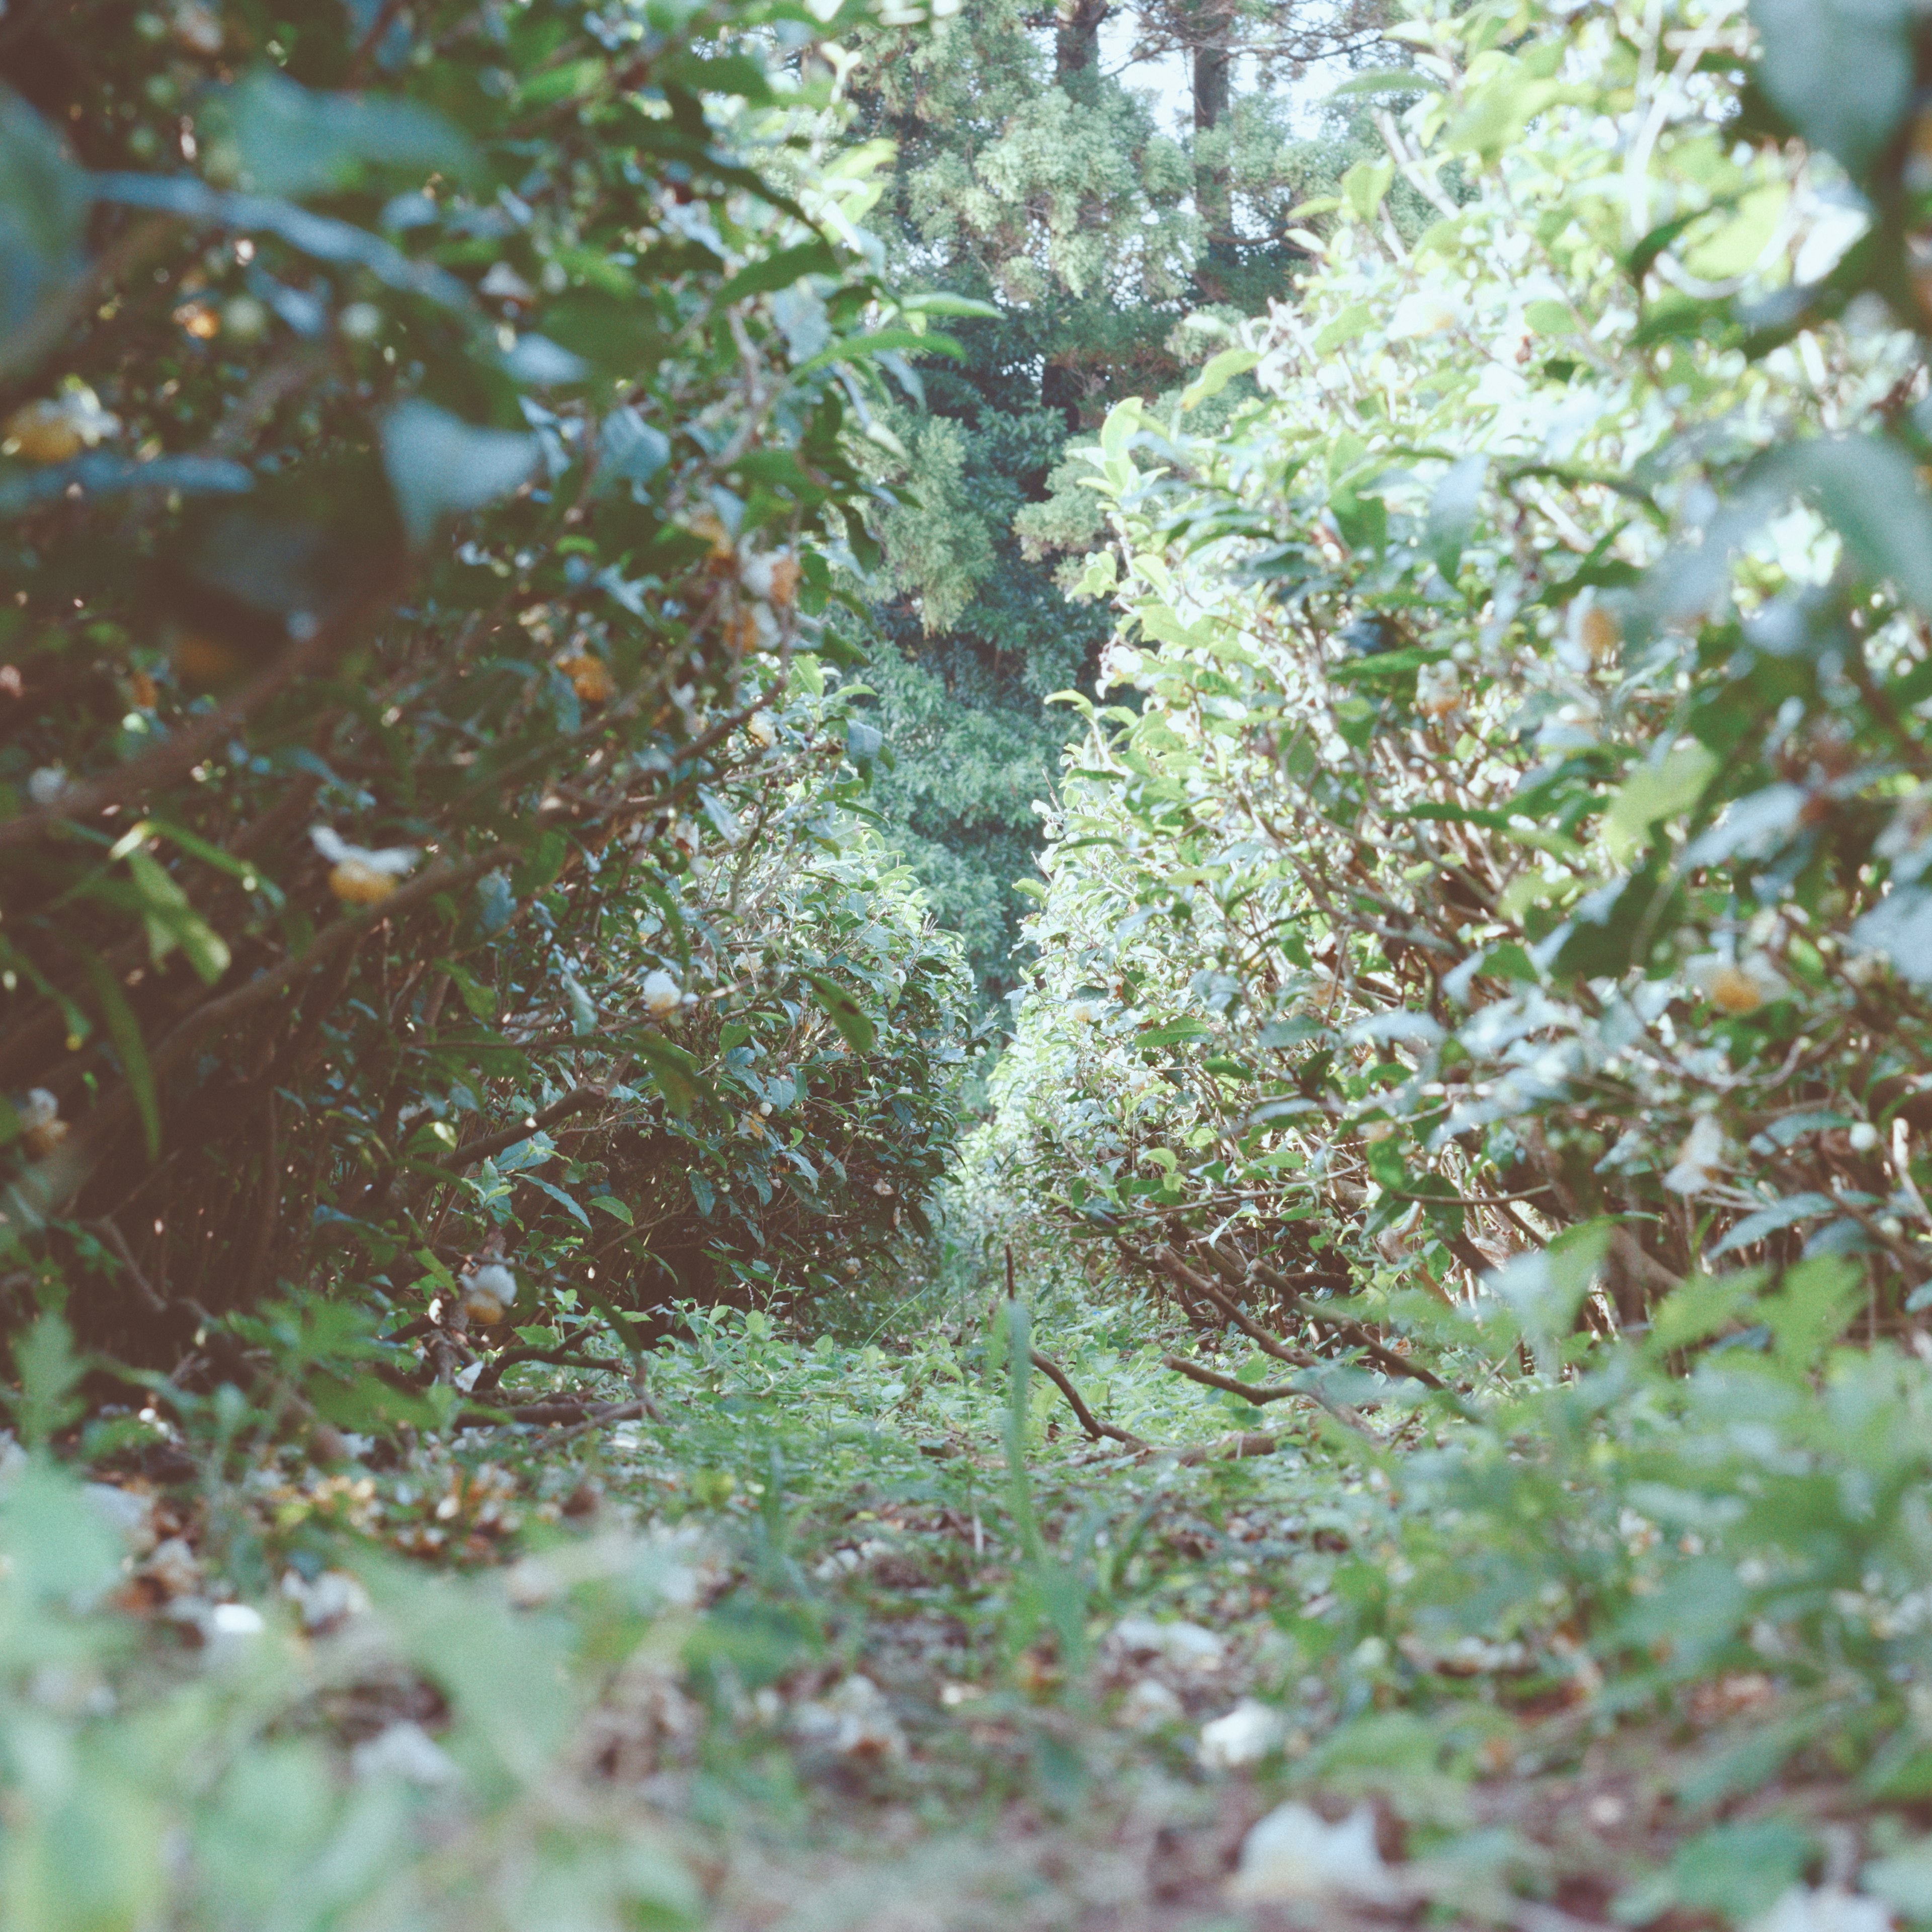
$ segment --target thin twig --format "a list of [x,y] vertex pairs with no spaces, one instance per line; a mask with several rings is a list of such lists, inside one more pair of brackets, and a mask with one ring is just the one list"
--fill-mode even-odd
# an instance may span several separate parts
[[126,1240],[110,1216],[103,1215],[90,1224],[106,1240],[127,1270],[129,1278],[139,1295],[151,1312],[165,1313],[167,1304],[152,1285],[137,1263]]
[[1433,1390],[1442,1390],[1447,1384],[1431,1370],[1400,1355],[1378,1339],[1361,1323],[1307,1302],[1294,1292],[1288,1279],[1257,1258],[1249,1262],[1247,1273],[1276,1292],[1291,1314],[1327,1328],[1340,1337],[1360,1348],[1387,1372],[1417,1379]]
[[1264,1432],[1243,1432],[1225,1436],[1208,1444],[1194,1445],[1177,1454],[1174,1460],[1181,1466],[1195,1466],[1205,1462],[1217,1460],[1241,1460],[1275,1453],[1291,1445],[1287,1438]]
[[641,1398],[622,1402],[593,1404],[567,1398],[499,1409],[466,1408],[456,1418],[456,1427],[466,1429],[517,1424],[528,1425],[560,1424],[578,1429],[642,1418],[647,1413],[646,1402]]
[[1257,1406],[1295,1398],[1314,1399],[1310,1390],[1292,1383],[1250,1384],[1225,1372],[1206,1367],[1179,1354],[1168,1353],[1160,1358],[1163,1366],[1199,1383],[1232,1394]]
[[1312,1402],[1347,1428],[1379,1447],[1384,1442],[1354,1406],[1329,1395],[1316,1387],[1303,1387],[1288,1384],[1248,1384],[1220,1372],[1210,1370],[1172,1353],[1162,1358],[1164,1366],[1198,1382],[1236,1394],[1258,1406],[1274,1400],[1298,1397]]
[[593,1084],[580,1087],[536,1114],[526,1116],[520,1125],[496,1132],[458,1148],[447,1159],[422,1163],[442,1172],[460,1173],[472,1166],[520,1143],[563,1119],[588,1110],[608,1097],[603,1086]]

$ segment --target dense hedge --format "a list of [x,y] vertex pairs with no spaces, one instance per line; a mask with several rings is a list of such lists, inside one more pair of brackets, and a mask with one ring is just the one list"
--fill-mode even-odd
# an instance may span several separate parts
[[838,127],[826,36],[860,14],[776,3],[716,7],[179,5],[164,11],[41,0],[0,21],[0,984],[6,1319],[58,1305],[93,1347],[194,1378],[235,1371],[224,1318],[274,1294],[328,1294],[434,1331],[416,1381],[496,1376],[467,1358],[523,1322],[518,1353],[580,1351],[585,1317],[842,1274],[894,1238],[943,1156],[962,990],[957,964],[854,810],[881,747],[834,620],[871,548],[849,439],[868,424],[878,365],[944,343],[877,282],[856,218],[870,193],[862,167],[821,166]]
[[[1090,456],[1112,534],[1086,580],[1121,614],[1088,742],[1070,760],[1032,936],[1042,954],[988,1154],[1034,1168],[1076,1228],[1112,1238],[1217,1324],[1203,1280],[1304,1321],[1311,1294],[1459,1294],[1510,1257],[1566,1243],[1589,1264],[1558,1271],[1562,1324],[1640,1326],[1662,1293],[1706,1270],[1719,1276],[1697,1332],[1753,1334],[1754,1268],[1833,1260],[1828,1320],[1894,1328],[1932,1296],[1927,861],[1932,536],[1919,254],[1927,208],[1912,92],[1916,16],[1874,8],[1828,62],[1808,56],[1807,8],[1425,8],[1402,28],[1416,67],[1356,84],[1381,99],[1388,156],[1353,170],[1324,221],[1323,272],[1208,369],[1193,395],[1251,370],[1262,398],[1211,436],[1124,404]],[[1435,206],[1434,225],[1406,244],[1384,208],[1398,175]]]

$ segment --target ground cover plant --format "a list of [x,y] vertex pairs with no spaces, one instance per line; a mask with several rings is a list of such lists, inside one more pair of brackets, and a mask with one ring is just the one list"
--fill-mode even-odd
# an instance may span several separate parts
[[989,1067],[963,962],[868,802],[890,755],[853,642],[889,562],[895,411],[964,302],[896,296],[863,229],[880,157],[846,142],[851,32],[914,30],[913,11],[33,8],[0,18],[7,615],[0,681],[7,1436],[0,1439],[0,1920],[25,1928],[1512,1926],[1862,1932],[1932,1922],[1924,938],[1928,568],[1922,23],[1911,8],[1424,6],[1374,26],[1406,62],[1348,83],[1384,147],[1294,215],[1306,274],[1167,402],[1118,401],[1087,460],[1106,536],[1079,580],[1113,632],[1048,819],[1025,994]]

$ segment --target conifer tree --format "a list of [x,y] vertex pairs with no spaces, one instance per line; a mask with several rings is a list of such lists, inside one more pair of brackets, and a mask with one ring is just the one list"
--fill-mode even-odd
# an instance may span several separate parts
[[[983,986],[995,996],[1014,982],[1008,956],[1022,905],[1012,884],[1030,870],[1039,800],[1049,784],[1066,728],[1041,700],[1075,682],[1106,634],[1103,614],[1065,597],[1054,582],[1054,551],[1084,540],[1094,524],[1085,493],[1054,489],[1068,442],[1089,433],[1122,395],[1170,392],[1219,342],[1180,326],[1198,308],[1251,314],[1288,293],[1300,252],[1286,237],[1288,211],[1339,172],[1337,143],[1292,138],[1282,84],[1322,55],[1372,44],[1371,0],[1264,8],[1238,0],[1060,0],[1050,13],[1006,0],[971,0],[940,28],[916,36],[872,35],[855,79],[860,135],[892,141],[898,158],[871,224],[885,238],[900,280],[976,299],[988,312],[947,323],[968,353],[963,363],[923,362],[891,422],[915,500],[887,512],[873,671],[892,766],[878,786],[898,842],[968,945]],[[1192,129],[1163,130],[1149,62],[1185,51],[1192,79]]]

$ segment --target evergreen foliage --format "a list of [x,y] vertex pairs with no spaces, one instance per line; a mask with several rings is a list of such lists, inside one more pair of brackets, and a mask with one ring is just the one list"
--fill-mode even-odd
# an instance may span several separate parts
[[1300,6],[1252,20],[1209,9],[1120,13],[1114,29],[1138,35],[1136,56],[1213,43],[1220,77],[1191,135],[1164,130],[1133,67],[1106,72],[1100,42],[1114,10],[1102,5],[1063,10],[1051,41],[1035,16],[1004,0],[974,0],[926,35],[874,35],[853,86],[860,126],[896,148],[874,220],[899,279],[986,304],[956,326],[964,360],[927,368],[889,413],[913,499],[880,518],[887,594],[877,610],[881,722],[896,764],[879,783],[879,802],[947,923],[962,933],[982,986],[998,993],[1014,984],[1015,879],[1030,872],[1039,836],[1034,811],[1065,739],[1040,700],[1088,674],[1106,631],[1103,614],[1061,595],[1060,556],[1098,534],[1096,512],[1067,467],[1066,448],[1125,396],[1171,393],[1215,346],[1212,331],[1180,326],[1203,308],[1238,319],[1288,297],[1302,254],[1288,211],[1331,188],[1360,146],[1362,129],[1308,142],[1291,136],[1285,99],[1271,87],[1237,98],[1229,63],[1252,45],[1270,50],[1264,82],[1319,56],[1375,44],[1362,12]]
[[[1692,29],[1701,80],[1665,79],[1662,42],[1592,16],[1504,52],[1506,8],[1406,27],[1439,86],[1392,123],[1390,159],[1345,176],[1322,274],[1212,363],[1192,394],[1248,370],[1262,392],[1216,433],[1133,401],[1115,407],[1090,457],[1114,541],[1089,569],[1124,615],[1097,688],[1137,688],[1138,707],[1075,699],[1089,730],[1071,758],[1033,938],[1040,956],[990,1144],[1058,1190],[1068,1222],[1162,1276],[1211,1324],[1231,1292],[1427,1379],[1307,1296],[1335,1294],[1426,1335],[1490,1274],[1579,1336],[1645,1327],[1704,1282],[1682,1339],[1774,1346],[1754,1298],[1802,1262],[1875,1334],[1906,1329],[1927,1298],[1922,914],[1926,553],[1920,298],[1906,269],[1917,182],[1898,146],[1847,149],[1832,96],[1786,80],[1781,110],[1827,151],[1776,142],[1767,102],[1744,88],[1744,26],[1718,12]],[[1398,169],[1439,218],[1408,246],[1382,205]],[[1476,192],[1459,203],[1440,177],[1451,158],[1472,170]],[[1543,1249],[1588,1259],[1547,1274]],[[1890,216],[1868,231],[1852,194]],[[1603,128],[1628,158],[1606,172]]]
[[953,952],[854,811],[880,746],[842,682],[852,657],[831,625],[869,494],[843,424],[912,331],[852,240],[865,168],[816,169],[838,128],[809,13],[448,8],[359,20],[335,6],[152,14],[48,3],[0,26],[16,92],[0,95],[7,323],[0,506],[6,520],[0,1044],[8,1321],[61,1307],[85,1344],[178,1377],[184,1400],[241,1371],[257,1304],[286,1293],[332,1297],[397,1330],[371,1374],[317,1396],[347,1426],[496,1388],[506,1364],[578,1357],[596,1331],[632,1346],[664,1325],[671,1300],[835,1282],[898,1238],[943,1162],[965,992]]

